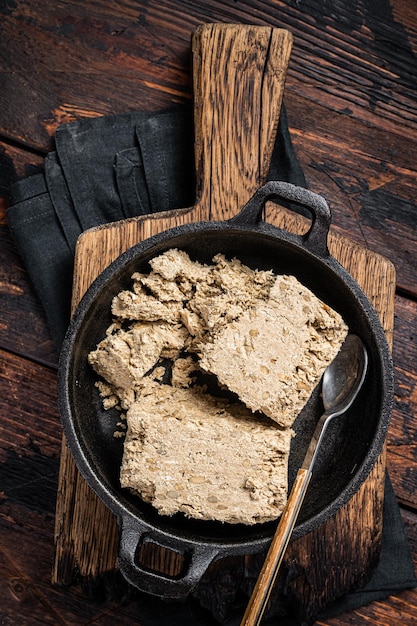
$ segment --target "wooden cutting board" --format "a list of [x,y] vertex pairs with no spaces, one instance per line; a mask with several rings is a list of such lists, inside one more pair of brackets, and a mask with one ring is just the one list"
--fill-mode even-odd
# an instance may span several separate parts
[[[292,42],[289,31],[266,27],[208,24],[196,30],[192,39],[195,110],[197,201],[196,207],[125,220],[89,230],[80,237],[76,249],[73,300],[74,308],[95,277],[111,262],[129,247],[148,237],[171,227],[194,221],[229,218],[239,210],[266,179],[276,135],[285,78]],[[351,501],[325,524],[303,537],[290,543],[277,585],[277,598],[284,586],[298,606],[301,618],[311,622],[324,605],[366,581],[378,558],[381,538],[385,469],[385,450],[364,484]],[[118,532],[115,518],[83,481],[63,438],[56,515],[56,550],[52,581],[57,584],[67,584],[73,580],[75,571],[84,579],[92,581],[117,568]],[[330,233],[329,250],[353,276],[362,287],[377,311],[390,343],[392,339],[394,309],[395,270],[388,260],[339,236]],[[143,557],[149,567],[171,574],[177,573],[181,565],[178,555],[165,550],[151,548]],[[306,229],[306,218],[268,204],[266,220],[296,233]],[[244,557],[244,569],[249,593],[263,559]],[[222,564],[214,563],[203,580],[206,588]]]

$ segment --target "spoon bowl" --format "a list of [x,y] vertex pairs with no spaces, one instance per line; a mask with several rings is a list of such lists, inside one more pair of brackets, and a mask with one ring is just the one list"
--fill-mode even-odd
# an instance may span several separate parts
[[341,350],[325,371],[322,380],[322,395],[324,408],[326,412],[331,411],[333,415],[344,413],[353,403],[364,381],[368,365],[368,354],[362,341],[357,335],[349,334],[346,339]]
[[350,408],[357,396],[364,382],[368,366],[368,354],[362,341],[357,335],[349,334],[346,338],[339,352],[326,369],[322,378],[322,398],[325,411],[318,421],[305,456],[301,469],[307,470],[310,479],[313,468],[320,446],[330,422],[334,418],[342,415]]

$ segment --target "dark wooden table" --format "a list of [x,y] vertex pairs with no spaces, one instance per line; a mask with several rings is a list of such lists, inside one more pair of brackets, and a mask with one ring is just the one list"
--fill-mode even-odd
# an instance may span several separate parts
[[[393,350],[396,382],[394,408],[387,443],[387,463],[415,563],[417,559],[417,208],[417,4],[416,0],[357,0],[353,2],[273,0],[222,1],[146,0],[113,2],[109,0],[46,2],[1,0],[0,5],[0,150],[3,154],[2,182],[8,165],[22,177],[40,170],[45,154],[52,149],[56,125],[76,119],[135,110],[157,110],[173,103],[185,103],[191,99],[190,35],[197,25],[206,22],[240,22],[285,27],[295,35],[284,95],[293,142],[311,189],[326,196],[333,210],[333,230],[392,260],[397,270],[396,309]],[[8,230],[6,214],[7,198],[0,198],[0,570],[0,623],[10,625],[39,624],[141,624],[140,610],[135,602],[115,602],[108,593],[104,604],[86,595],[81,584],[62,589],[50,585],[54,553],[54,518],[61,438],[56,389],[57,357],[42,310]],[[321,624],[417,624],[417,590],[408,590]]]

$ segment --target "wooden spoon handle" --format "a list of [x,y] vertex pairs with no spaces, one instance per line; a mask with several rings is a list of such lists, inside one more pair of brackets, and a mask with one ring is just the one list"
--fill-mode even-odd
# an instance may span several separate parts
[[301,507],[309,483],[311,478],[311,472],[307,469],[299,469],[279,523],[273,538],[264,563],[261,570],[242,620],[240,626],[256,626],[260,624],[263,615],[271,593],[273,586],[293,529]]
[[200,219],[213,219],[218,220],[230,218],[242,208],[260,185],[265,182],[268,174],[277,129],[286,73],[292,46],[292,36],[289,31],[265,26],[222,24],[204,24],[195,30],[192,41],[193,61],[195,145],[196,175],[198,204],[201,214]]

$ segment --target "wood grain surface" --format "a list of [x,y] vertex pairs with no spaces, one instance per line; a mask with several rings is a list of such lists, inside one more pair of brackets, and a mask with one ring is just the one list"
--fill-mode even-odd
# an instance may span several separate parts
[[[397,276],[393,346],[396,385],[394,409],[387,441],[387,463],[414,559],[417,566],[417,391],[417,289],[416,278],[417,208],[415,199],[417,187],[417,102],[417,8],[415,0],[355,0],[350,3],[280,0],[215,1],[157,0],[152,2],[64,1],[60,3],[15,0],[0,3],[0,146],[2,183],[6,158],[20,177],[38,170],[47,151],[53,148],[53,136],[58,123],[110,113],[157,109],[191,100],[190,33],[202,22],[238,22],[289,29],[294,39],[284,94],[291,136],[311,189],[325,195],[333,211],[332,235],[341,235],[393,261]],[[52,588],[49,577],[53,563],[54,516],[61,438],[56,401],[56,355],[40,304],[7,228],[7,198],[0,200],[0,472],[0,575],[1,618],[4,624],[114,624],[158,623],[158,605],[147,611],[144,599],[116,596],[102,581],[63,588]],[[320,621],[319,625],[414,624],[417,611],[417,592],[411,589],[330,620]],[[198,616],[204,624],[204,615],[194,611],[178,623],[191,623]],[[112,589],[119,589],[116,575]]]

